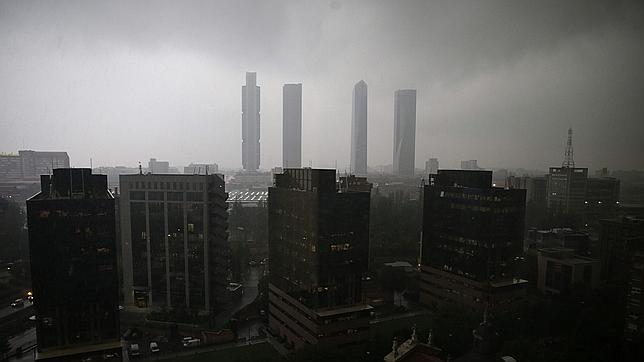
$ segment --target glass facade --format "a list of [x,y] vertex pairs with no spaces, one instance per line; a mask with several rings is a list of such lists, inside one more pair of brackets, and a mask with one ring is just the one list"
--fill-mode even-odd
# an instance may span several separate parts
[[[133,295],[132,303],[144,307],[176,309],[190,309],[194,311],[209,311],[214,301],[212,290],[221,284],[225,289],[228,266],[225,251],[227,244],[227,219],[223,179],[217,175],[193,175],[188,177],[181,175],[128,175],[121,177],[122,193],[137,198],[122,203],[129,206],[129,225],[124,226],[123,233],[131,238],[131,290],[124,291]],[[133,184],[136,191],[123,190]],[[218,244],[208,247],[209,242]],[[218,278],[219,273],[225,279]],[[153,177],[159,178],[142,181]]]

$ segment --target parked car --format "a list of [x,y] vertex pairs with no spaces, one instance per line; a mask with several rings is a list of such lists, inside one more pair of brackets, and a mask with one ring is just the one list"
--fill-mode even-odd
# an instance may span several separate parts
[[129,356],[133,357],[141,355],[140,354],[140,349],[138,344],[134,343],[129,346]]
[[11,307],[16,308],[20,308],[24,307],[24,301],[21,299],[16,299],[15,301],[11,303]]
[[193,347],[198,346],[201,344],[201,340],[197,338],[196,338],[186,341],[183,342],[183,346],[186,347]]
[[152,341],[154,342],[150,342],[149,346],[152,353],[156,353],[160,351],[157,342]]

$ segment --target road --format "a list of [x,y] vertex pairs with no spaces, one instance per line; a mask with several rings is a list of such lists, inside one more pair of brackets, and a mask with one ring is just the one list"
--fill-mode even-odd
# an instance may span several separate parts
[[255,266],[249,266],[247,270],[247,277],[243,284],[244,291],[242,296],[239,300],[235,301],[231,307],[216,316],[215,321],[215,328],[218,329],[222,328],[225,323],[238,311],[255,300],[258,294],[258,284],[265,270],[266,265],[259,265]]
[[28,301],[24,301],[24,307],[19,308],[15,308],[10,306],[7,306],[1,309],[0,310],[0,319],[1,319],[22,309],[32,306],[32,303]]

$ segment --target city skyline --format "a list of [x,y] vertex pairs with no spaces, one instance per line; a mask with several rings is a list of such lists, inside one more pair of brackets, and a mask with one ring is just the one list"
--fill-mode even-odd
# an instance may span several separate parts
[[[509,7],[493,2],[475,9],[460,5],[376,3],[369,7],[359,3],[303,4],[288,2],[277,4],[226,4],[216,7],[162,5],[153,7],[133,6],[127,18],[108,5],[89,2],[78,6],[65,5],[29,7],[22,3],[3,3],[0,15],[0,63],[1,93],[5,106],[0,112],[2,152],[26,149],[69,151],[74,166],[103,165],[133,165],[154,156],[184,166],[195,160],[212,160],[227,169],[241,165],[239,146],[241,102],[238,91],[245,71],[251,69],[261,74],[263,92],[261,166],[266,169],[281,163],[281,85],[295,80],[307,84],[307,97],[303,100],[302,165],[349,167],[350,142],[334,142],[335,134],[351,134],[351,87],[361,78],[370,85],[368,142],[372,145],[390,145],[392,116],[391,92],[402,87],[419,89],[416,164],[421,166],[428,157],[437,157],[445,167],[457,167],[459,160],[477,158],[483,166],[546,168],[559,159],[566,142],[559,136],[572,126],[576,131],[577,162],[590,168],[641,169],[644,146],[636,136],[644,132],[638,116],[642,110],[642,53],[641,4],[627,2],[588,7],[576,2]],[[369,147],[370,166],[391,164],[390,147]],[[239,17],[248,17],[250,26],[232,34]],[[45,32],[27,24],[39,24]]]

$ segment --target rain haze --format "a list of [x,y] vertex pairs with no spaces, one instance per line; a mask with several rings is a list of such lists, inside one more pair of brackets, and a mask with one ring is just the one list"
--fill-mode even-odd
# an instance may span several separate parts
[[349,162],[352,88],[361,78],[368,84],[368,165],[372,166],[392,164],[393,112],[394,90],[411,88],[417,90],[416,168],[420,168],[429,157],[439,157],[442,167],[458,167],[460,160],[477,159],[482,167],[523,167],[537,170],[562,163],[567,128],[574,128],[575,160],[589,168],[644,169],[644,22],[642,2],[614,1],[234,1],[1,1],[0,10],[0,152],[14,152],[21,149],[68,151],[73,166],[97,166],[120,165],[133,166],[154,156],[178,166],[194,162],[216,162],[227,168],[241,168],[241,89],[246,71],[256,72],[261,92],[261,168],[269,169],[282,163],[282,84],[303,83],[302,165],[346,168]]

